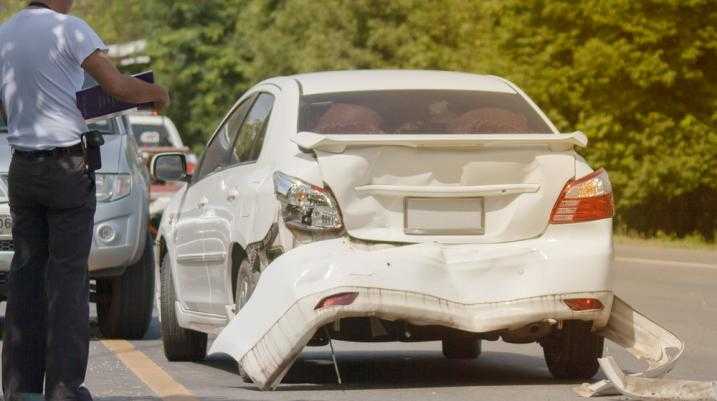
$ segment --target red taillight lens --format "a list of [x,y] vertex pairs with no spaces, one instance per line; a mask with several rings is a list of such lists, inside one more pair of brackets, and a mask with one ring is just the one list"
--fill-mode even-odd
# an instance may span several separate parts
[[552,211],[550,221],[551,224],[562,224],[603,219],[612,217],[614,212],[612,189],[607,172],[602,168],[580,179],[570,181],[566,184]]
[[187,162],[187,173],[191,175],[194,174],[196,168],[196,164],[192,162]]
[[355,292],[348,292],[346,293],[340,293],[327,297],[323,299],[316,305],[315,310],[327,307],[334,306],[343,306],[352,304],[359,294]]
[[600,300],[591,298],[577,298],[573,299],[568,299],[562,300],[571,310],[576,311],[601,310],[605,307]]

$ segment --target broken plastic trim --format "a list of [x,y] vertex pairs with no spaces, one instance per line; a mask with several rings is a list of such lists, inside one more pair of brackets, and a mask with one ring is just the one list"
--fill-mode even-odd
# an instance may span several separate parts
[[624,395],[632,398],[658,400],[704,400],[717,401],[717,393],[714,383],[660,379],[674,368],[675,364],[684,351],[684,344],[673,334],[652,321],[632,308],[616,296],[614,300],[608,325],[597,333],[621,346],[634,357],[648,363],[648,368],[641,372],[625,375],[612,357],[601,358],[599,362],[602,370],[608,378],[593,384],[585,384],[575,389],[577,394],[584,397],[615,395]]
[[622,394],[631,398],[640,399],[676,400],[713,401],[717,399],[717,382],[706,382],[683,380],[653,379],[625,375],[612,357],[609,357],[600,359],[600,365],[602,370],[614,385]]

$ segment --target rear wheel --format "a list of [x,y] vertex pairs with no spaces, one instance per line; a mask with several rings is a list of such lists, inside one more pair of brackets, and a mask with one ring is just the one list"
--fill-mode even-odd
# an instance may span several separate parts
[[151,237],[147,235],[142,256],[138,262],[126,268],[125,273],[121,276],[97,280],[98,304],[97,302],[98,323],[101,334],[107,338],[140,339],[144,337],[149,327],[153,308],[155,279],[154,272],[154,257]]
[[[255,289],[261,274],[260,269],[260,260],[258,255],[252,258],[248,257],[245,257],[241,260],[239,268],[237,270],[235,303],[237,312],[243,308],[249,300]],[[238,371],[240,376],[244,382],[251,384],[252,380],[242,367],[239,364]]]
[[449,359],[475,359],[481,354],[481,340],[470,334],[464,333],[453,333],[442,340],[442,350],[445,357]]
[[202,360],[206,357],[207,341],[207,334],[188,329],[182,328],[178,323],[175,306],[177,298],[172,277],[168,256],[163,259],[160,273],[161,285],[160,295],[161,307],[161,328],[163,347],[166,358],[170,361],[198,361]]
[[557,330],[553,333],[540,341],[544,351],[546,363],[552,375],[557,379],[584,380],[592,378],[597,372],[599,368],[598,359],[602,357],[603,353],[604,339],[591,332],[593,322],[577,321],[565,321],[561,330]]

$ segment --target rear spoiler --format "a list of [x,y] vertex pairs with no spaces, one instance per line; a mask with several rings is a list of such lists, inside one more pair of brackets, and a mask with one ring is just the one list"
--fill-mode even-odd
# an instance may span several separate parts
[[531,146],[548,146],[553,150],[568,150],[575,146],[586,147],[588,142],[586,135],[579,131],[563,134],[338,134],[324,135],[311,132],[301,132],[291,140],[304,150],[319,150],[334,153],[342,153],[349,147],[392,146],[436,148],[469,147],[508,147]]

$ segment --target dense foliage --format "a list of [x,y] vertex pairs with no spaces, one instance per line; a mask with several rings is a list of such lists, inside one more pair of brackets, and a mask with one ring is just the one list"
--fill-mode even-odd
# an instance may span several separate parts
[[189,143],[201,147],[228,106],[247,88],[268,76],[318,70],[368,68],[417,68],[455,70],[501,75],[517,83],[540,104],[562,131],[584,130],[592,142],[583,153],[593,166],[606,166],[615,186],[619,225],[651,236],[660,231],[681,236],[697,233],[714,241],[717,217],[717,7],[714,0],[485,0],[140,0],[122,1],[78,0],[82,13],[99,26],[99,30],[115,38],[132,39],[143,32],[150,41],[150,52],[160,79],[172,89],[175,103],[170,112]]

